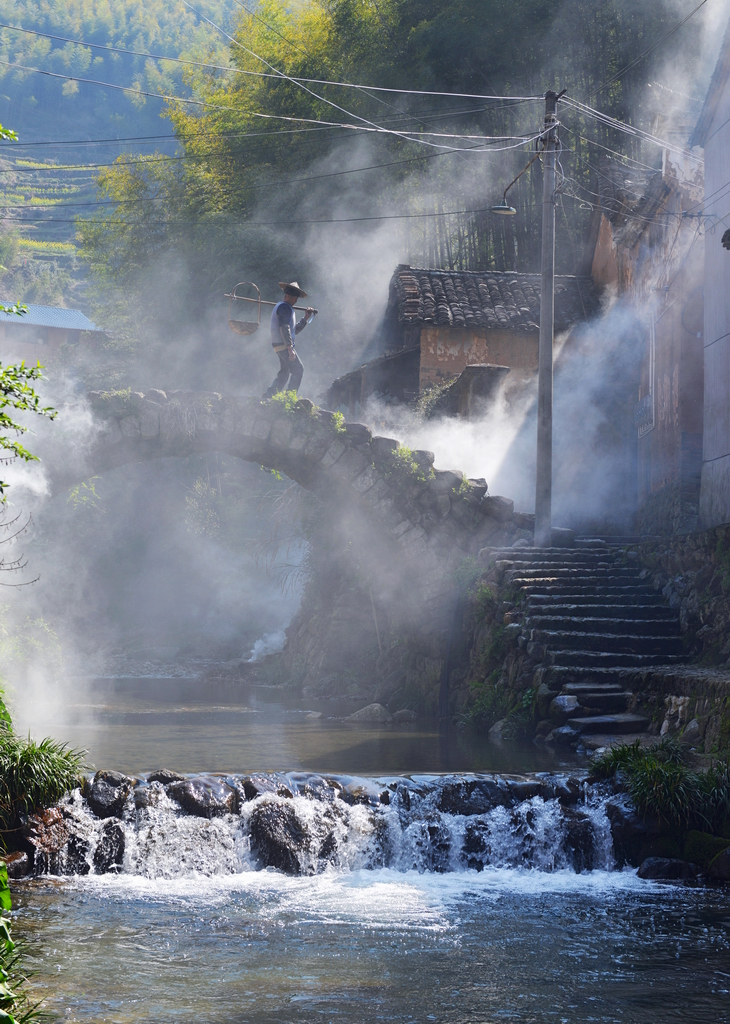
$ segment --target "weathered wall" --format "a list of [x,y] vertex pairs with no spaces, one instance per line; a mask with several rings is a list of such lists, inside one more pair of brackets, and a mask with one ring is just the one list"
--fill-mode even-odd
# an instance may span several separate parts
[[537,332],[477,329],[431,326],[423,326],[421,330],[420,391],[458,376],[468,364],[493,364],[511,367],[510,378],[527,379],[537,374],[539,336]]
[[633,326],[618,324],[625,335],[623,363],[640,365],[639,379],[635,383],[635,418],[637,527],[641,533],[672,533],[696,530],[698,525],[703,417],[703,306],[702,289],[703,257],[695,221],[681,217],[684,211],[697,209],[701,199],[702,167],[697,159],[676,157],[665,150],[662,170],[652,174],[644,185],[643,197],[637,199],[631,183],[619,182],[610,213],[602,213],[592,268],[596,283],[614,288],[633,321]]
[[[720,240],[725,226],[719,220],[716,227],[705,231],[705,278],[704,351],[705,383],[703,460],[700,505],[700,523],[704,528],[730,522],[730,253],[722,247]],[[730,179],[730,80],[727,79],[705,142],[705,216],[725,217],[727,213],[727,183]],[[714,222],[706,221],[708,228]]]

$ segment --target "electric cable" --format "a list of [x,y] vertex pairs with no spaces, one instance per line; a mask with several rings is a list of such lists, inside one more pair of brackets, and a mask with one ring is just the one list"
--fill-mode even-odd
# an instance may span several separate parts
[[[542,96],[505,96],[465,93],[455,93],[433,90],[402,89],[393,87],[381,87],[348,82],[290,77],[275,71],[269,73],[253,71],[224,65],[218,65],[177,57],[156,54],[103,44],[99,44],[31,29],[0,23],[0,29],[15,31],[73,44],[84,47],[182,64],[212,70],[222,71],[251,77],[277,79],[285,78],[293,82],[347,88],[363,91],[380,92],[403,95],[432,96],[451,98],[464,98],[506,102],[532,102],[544,100]],[[236,43],[236,41],[217,25],[191,7],[191,11]],[[265,64],[264,59],[254,55]]]
[[[473,149],[465,150],[450,146],[443,146],[438,143],[409,138],[407,131],[400,131],[389,129],[356,115],[350,115],[363,122],[363,124],[350,124],[343,122],[329,122],[318,119],[269,114],[249,111],[244,115],[258,118],[341,128],[349,130],[391,135],[404,141],[434,148],[450,149],[456,152],[473,152]],[[138,96],[142,95],[163,100],[167,102],[178,102],[240,113],[238,108],[195,99],[154,93],[135,88],[57,73],[0,60],[0,65],[16,68],[55,78],[95,85],[119,91],[128,92]],[[348,113],[344,108],[325,100],[331,106]],[[301,86],[306,91],[318,98],[317,94]],[[516,148],[524,143],[519,143],[514,147],[504,147],[507,149]],[[525,138],[524,142],[534,141]]]
[[[376,215],[361,217],[312,219],[265,221],[247,221],[245,226],[275,226],[308,225],[342,223],[352,223],[376,221],[433,218],[476,214],[490,212],[490,207],[468,210],[443,211],[430,213],[387,215]],[[72,219],[38,218],[21,218],[17,223],[78,223],[78,218]],[[109,222],[124,225],[125,221]]]
[[[78,203],[54,202],[37,202],[27,205],[0,205],[0,211],[38,209],[51,207],[56,208],[74,207],[103,206],[122,204],[134,204],[143,202],[158,201],[167,197],[142,197],[137,199],[123,200],[98,200],[91,202]],[[299,181],[308,181],[331,177],[363,170],[375,169],[379,167],[391,166],[402,161],[396,161],[386,164],[318,175],[276,183],[269,182],[259,185],[248,186],[253,191],[295,183]],[[519,147],[513,146],[486,151],[481,149],[476,152],[501,152]],[[442,153],[434,155],[452,155],[455,151],[445,149]],[[471,152],[468,150],[459,150],[458,152]]]
[[702,162],[700,158],[695,157],[692,153],[681,147],[652,135],[636,127],[629,125],[624,122],[573,99],[572,97],[564,96],[562,100],[580,112],[622,132],[676,153],[687,156]]
[[310,89],[304,84],[276,68],[268,61],[241,43],[205,15],[200,14],[187,0],[179,0],[191,11],[222,34],[232,43],[262,63],[272,71],[279,74],[281,78],[295,85],[316,99],[341,112],[359,121],[373,131],[387,131],[405,140],[428,146],[437,146],[438,144],[419,139],[410,139],[408,134],[386,129],[374,122],[350,111],[333,101],[329,100]]
[[701,0],[701,2],[684,18],[672,28],[659,38],[655,43],[640,54],[612,77],[599,86],[591,93],[591,97],[595,96],[605,88],[617,81],[625,74],[636,66],[657,48],[663,41],[671,36],[697,13],[705,4],[708,0]]
[[[561,125],[567,131],[583,141],[607,152],[612,155],[629,162],[637,165],[637,167],[655,173],[660,169],[629,156],[582,135],[562,122]],[[694,187],[698,187],[696,182],[678,176],[676,179],[679,183]]]

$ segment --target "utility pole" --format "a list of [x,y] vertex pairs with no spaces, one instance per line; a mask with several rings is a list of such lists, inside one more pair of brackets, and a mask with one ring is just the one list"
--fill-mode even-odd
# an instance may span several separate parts
[[543,167],[542,245],[538,379],[536,486],[534,543],[536,547],[551,547],[552,447],[554,295],[555,229],[555,171],[558,140],[556,110],[560,94],[548,90],[545,95]]

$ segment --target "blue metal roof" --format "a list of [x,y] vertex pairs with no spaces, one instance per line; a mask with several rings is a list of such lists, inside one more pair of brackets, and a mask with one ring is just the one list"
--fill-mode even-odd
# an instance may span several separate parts
[[[97,327],[94,323],[79,310],[31,304],[27,304],[27,312],[21,316],[0,312],[0,323],[7,322],[23,325],[85,331],[101,332],[101,328]],[[11,306],[14,302],[6,300],[0,300],[2,304]]]

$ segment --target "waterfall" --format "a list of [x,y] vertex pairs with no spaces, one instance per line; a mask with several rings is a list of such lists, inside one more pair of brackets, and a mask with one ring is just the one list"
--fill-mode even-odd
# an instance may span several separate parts
[[[225,875],[274,868],[296,876],[386,868],[398,871],[459,872],[498,868],[580,872],[613,869],[611,831],[605,808],[607,794],[599,787],[589,787],[574,777],[546,774],[518,777],[471,775],[370,778],[302,773],[176,777],[170,782],[97,773],[121,782],[116,789],[107,782],[93,782],[67,796],[54,813],[62,815],[62,846],[57,826],[55,850],[41,840],[35,851],[36,874],[130,874],[151,879]],[[94,786],[106,785],[107,804],[101,807]]]

